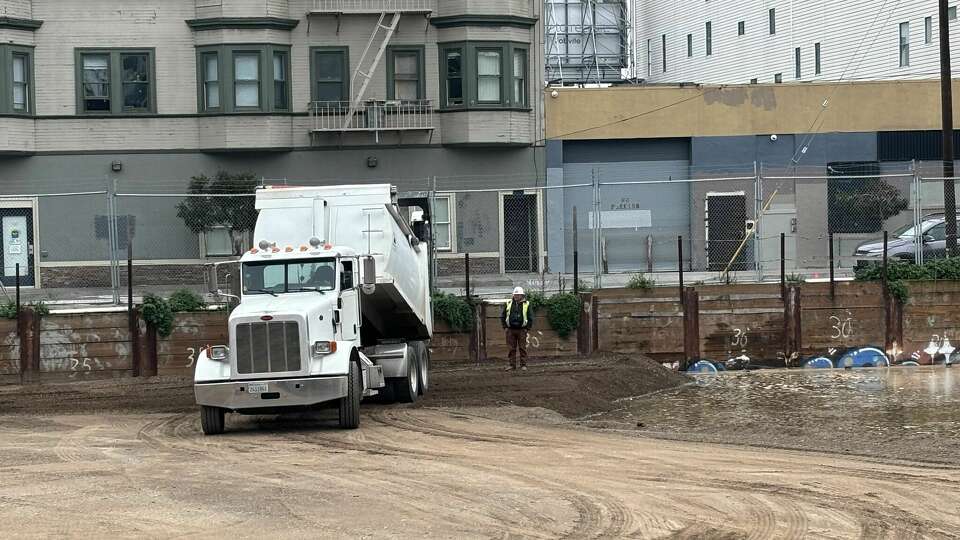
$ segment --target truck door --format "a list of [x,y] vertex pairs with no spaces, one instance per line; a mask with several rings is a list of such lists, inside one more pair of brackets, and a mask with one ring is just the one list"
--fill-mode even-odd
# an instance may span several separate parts
[[346,341],[359,339],[361,322],[358,290],[356,286],[355,266],[353,261],[342,261],[340,265],[340,283],[341,339]]

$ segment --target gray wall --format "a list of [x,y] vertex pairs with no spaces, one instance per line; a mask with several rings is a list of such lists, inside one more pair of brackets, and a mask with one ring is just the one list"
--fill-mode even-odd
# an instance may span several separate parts
[[[508,189],[533,186],[544,173],[543,148],[376,148],[265,153],[243,152],[219,154],[189,153],[47,155],[24,157],[0,157],[0,196],[108,190],[115,182],[119,193],[183,193],[191,176],[202,174],[213,175],[220,169],[236,172],[248,171],[273,180],[287,179],[292,184],[389,182],[406,192],[428,192],[436,175],[438,189],[451,191],[495,187]],[[109,260],[108,243],[95,235],[95,216],[109,214],[106,195],[41,198],[38,206],[39,242],[43,262]],[[176,215],[179,198],[118,198],[117,213],[136,216],[134,248],[137,259],[196,259],[199,255],[198,242]],[[462,224],[463,238],[471,251],[499,251],[496,197],[472,195],[458,199],[457,215]],[[111,173],[109,164],[116,159],[124,165],[121,173]],[[377,158],[377,168],[367,167],[368,156]],[[489,220],[493,225],[478,227],[478,220]]]

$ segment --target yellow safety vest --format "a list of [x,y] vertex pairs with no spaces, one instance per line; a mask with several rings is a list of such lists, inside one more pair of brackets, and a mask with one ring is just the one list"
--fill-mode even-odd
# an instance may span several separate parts
[[[526,328],[528,324],[528,312],[530,304],[529,301],[523,301],[522,304],[522,319],[523,327]],[[511,299],[507,301],[506,310],[505,323],[509,328],[510,324],[510,315],[512,310],[513,300]]]

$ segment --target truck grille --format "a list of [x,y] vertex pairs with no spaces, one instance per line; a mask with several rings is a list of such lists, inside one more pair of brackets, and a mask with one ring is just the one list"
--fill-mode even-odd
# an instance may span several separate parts
[[272,373],[301,371],[301,359],[299,325],[293,321],[242,323],[236,326],[237,343],[236,347],[237,369],[239,374]]

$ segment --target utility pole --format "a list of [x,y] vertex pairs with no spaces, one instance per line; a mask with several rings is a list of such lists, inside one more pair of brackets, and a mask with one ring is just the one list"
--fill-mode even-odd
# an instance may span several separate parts
[[940,45],[943,148],[944,178],[944,204],[946,232],[946,241],[947,255],[952,257],[957,254],[956,200],[954,174],[953,119],[952,84],[948,7],[948,0],[939,0],[939,23]]

